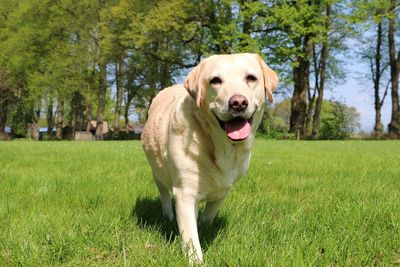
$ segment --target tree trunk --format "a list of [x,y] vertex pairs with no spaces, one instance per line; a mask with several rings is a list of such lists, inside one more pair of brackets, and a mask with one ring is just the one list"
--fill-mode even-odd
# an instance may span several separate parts
[[124,109],[124,113],[125,127],[127,130],[129,123],[129,107],[127,104]]
[[[312,131],[312,127],[314,107],[316,97],[316,93],[317,89],[315,88],[312,95],[308,97],[308,105],[306,117],[305,130],[305,136],[310,139]],[[311,94],[310,89],[308,93],[309,95]]]
[[328,54],[329,39],[328,38],[331,21],[331,6],[328,4],[326,8],[326,19],[325,23],[326,23],[325,27],[326,31],[324,34],[324,38],[322,46],[321,55],[321,59],[320,80],[318,90],[318,95],[314,114],[313,121],[313,128],[311,138],[315,140],[319,138],[320,121],[321,121],[320,115],[322,110],[323,98],[324,92],[324,88],[326,77],[326,70]]
[[296,134],[296,139],[301,139],[304,135],[304,126],[306,117],[307,105],[307,93],[309,85],[309,79],[310,63],[309,59],[312,51],[312,40],[311,35],[307,35],[302,39],[298,43],[303,46],[303,54],[297,57],[297,66],[293,70],[294,88],[291,105],[290,128],[290,132]]
[[51,97],[50,96],[49,101],[47,104],[47,112],[46,116],[47,122],[47,134],[49,139],[52,139],[53,135],[54,118],[53,109],[53,98]]
[[128,94],[126,101],[124,113],[125,124],[125,128],[127,129],[129,124],[129,111],[130,105],[132,101],[133,97],[133,94]]
[[77,127],[77,123],[78,117],[77,113],[79,112],[79,106],[77,96],[77,92],[73,92],[72,95],[71,103],[70,104],[72,108],[71,109],[69,115],[69,124],[71,128],[71,131],[74,137]]
[[383,137],[383,125],[381,122],[381,108],[379,107],[375,104],[375,120],[374,131],[374,135],[375,139],[382,139]]
[[129,68],[126,72],[126,78],[127,80],[125,93],[126,91],[125,100],[124,113],[125,127],[127,130],[129,123],[129,112],[130,104],[135,94],[136,90],[136,88],[134,84],[135,77],[137,76],[136,73],[137,72],[135,63],[130,63],[128,68]]
[[382,35],[382,23],[380,22],[378,23],[377,36],[377,42],[375,56],[375,73],[371,74],[375,76],[374,79],[374,98],[375,114],[375,118],[374,133],[375,139],[381,139],[383,136],[383,126],[381,122],[381,109],[382,105],[380,97],[380,90],[381,68],[381,57]]
[[86,110],[85,114],[86,130],[88,132],[90,132],[91,128],[91,124],[93,108],[92,104],[89,103]]
[[114,133],[118,135],[118,134],[120,130],[120,117],[121,113],[122,97],[124,88],[123,84],[124,80],[124,71],[125,73],[124,66],[124,53],[121,52],[121,53],[118,59],[118,63],[116,65],[116,91],[117,89],[116,96],[115,115],[113,127],[114,129]]
[[317,53],[315,45],[313,45],[313,55],[314,75],[315,83],[313,93],[311,96],[311,91],[309,87],[308,92],[308,105],[306,121],[306,134],[307,138],[311,138],[312,130],[312,126],[314,110],[314,105],[315,103],[317,90],[319,89],[319,83],[320,65],[318,60]]
[[107,87],[107,77],[106,64],[107,63],[104,62],[100,63],[99,84],[98,105],[97,114],[96,137],[97,140],[103,140],[104,136],[103,130],[103,126],[105,114],[105,102]]
[[38,141],[40,137],[40,128],[37,122],[33,121],[32,123],[28,123],[27,134],[27,138],[31,139],[32,140]]
[[76,92],[73,92],[71,104],[72,107],[70,115],[71,127],[72,134],[74,135],[76,131],[80,131],[84,128],[83,123],[84,118],[85,102],[84,96],[78,91],[74,91]]
[[64,100],[61,96],[58,100],[57,116],[56,131],[56,139],[58,140],[62,140],[63,138],[63,133],[64,115]]
[[8,95],[9,89],[7,83],[6,73],[2,71],[0,71],[0,134],[5,132],[6,122],[7,124],[8,108]]
[[395,18],[396,0],[391,0],[390,3],[389,29],[388,35],[389,45],[390,68],[391,78],[391,89],[392,105],[392,109],[391,120],[388,126],[389,128],[389,138],[400,138],[400,130],[399,123],[400,125],[399,102],[398,85],[400,65],[400,50],[396,59],[395,36],[394,37],[395,28]]

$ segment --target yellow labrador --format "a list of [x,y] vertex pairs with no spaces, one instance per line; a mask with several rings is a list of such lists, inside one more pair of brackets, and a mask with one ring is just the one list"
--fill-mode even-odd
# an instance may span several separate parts
[[149,116],[143,131],[142,140],[145,153],[151,166],[154,179],[160,193],[164,216],[173,221],[171,191],[175,199],[177,221],[182,239],[189,252],[191,262],[204,261],[199,241],[197,226],[198,201],[206,201],[205,210],[199,219],[200,223],[211,224],[217,213],[218,209],[232,186],[248,169],[255,133],[263,114],[266,96],[272,101],[272,94],[278,83],[278,77],[257,54],[233,54],[231,55],[217,55],[206,58],[190,72],[183,85],[176,85],[162,90],[154,99],[149,110]]

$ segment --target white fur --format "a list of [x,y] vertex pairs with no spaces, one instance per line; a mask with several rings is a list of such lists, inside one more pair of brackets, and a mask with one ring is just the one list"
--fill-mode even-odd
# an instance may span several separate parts
[[[254,135],[262,117],[266,94],[270,97],[277,84],[277,77],[256,54],[237,54],[213,56],[202,61],[188,76],[184,86],[177,85],[164,89],[155,97],[149,111],[149,117],[144,129],[142,136],[143,147],[153,172],[153,176],[160,193],[164,216],[173,221],[171,191],[175,199],[177,220],[184,244],[187,249],[192,263],[198,261],[202,262],[203,258],[197,230],[197,224],[198,202],[207,201],[205,210],[199,219],[200,223],[208,224],[212,223],[222,202],[233,185],[248,170]],[[247,118],[253,117],[250,136],[239,142],[234,142],[227,137],[226,133],[220,126],[216,117],[223,121],[231,119],[233,115],[229,113],[228,102],[231,97],[238,94],[245,96],[249,101],[248,107],[243,116]],[[224,81],[220,84],[210,84],[210,79],[216,75]],[[249,73],[257,77],[257,81],[249,82],[245,79]]]

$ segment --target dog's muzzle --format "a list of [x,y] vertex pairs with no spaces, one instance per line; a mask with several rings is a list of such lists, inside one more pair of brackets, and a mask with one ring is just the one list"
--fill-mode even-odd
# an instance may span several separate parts
[[248,119],[245,118],[241,116],[233,117],[235,118],[225,121],[220,120],[217,115],[216,117],[217,119],[221,128],[226,132],[228,138],[231,140],[236,142],[245,140],[250,134],[251,132],[251,127],[253,119],[253,115]]

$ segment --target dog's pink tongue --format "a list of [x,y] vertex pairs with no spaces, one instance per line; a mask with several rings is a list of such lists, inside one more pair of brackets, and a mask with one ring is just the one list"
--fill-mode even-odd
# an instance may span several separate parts
[[225,130],[229,138],[235,141],[245,139],[250,133],[251,128],[248,120],[237,120],[233,119],[235,120],[227,121],[225,123]]

